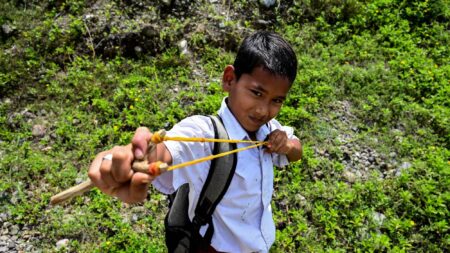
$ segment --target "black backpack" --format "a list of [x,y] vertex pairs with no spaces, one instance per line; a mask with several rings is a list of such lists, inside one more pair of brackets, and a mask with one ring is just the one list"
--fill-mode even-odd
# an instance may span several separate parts
[[[221,200],[228,188],[234,174],[237,162],[237,153],[212,160],[208,175],[202,190],[195,210],[195,215],[191,222],[188,216],[188,210],[189,202],[188,198],[189,190],[189,184],[185,184],[179,187],[175,193],[169,196],[169,211],[165,219],[165,227],[166,243],[169,253],[183,253],[194,252],[199,248],[205,249],[210,245],[214,229],[212,222],[212,215],[216,207]],[[228,135],[222,121],[219,116],[209,116],[214,127],[215,137],[221,139],[229,139]],[[236,143],[214,143],[213,155],[236,149]],[[199,234],[200,227],[207,224],[209,225],[204,237]]]

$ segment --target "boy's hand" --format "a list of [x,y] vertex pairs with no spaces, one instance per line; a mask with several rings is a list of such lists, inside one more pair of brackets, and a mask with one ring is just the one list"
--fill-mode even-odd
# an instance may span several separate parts
[[266,152],[272,153],[276,153],[286,155],[289,161],[293,162],[301,159],[302,155],[302,145],[298,139],[289,139],[286,132],[277,129],[269,134],[268,139],[269,144],[267,146]]
[[[109,195],[115,196],[127,203],[135,203],[144,201],[147,196],[148,185],[154,178],[148,174],[132,171],[132,164],[134,159],[142,159],[147,152],[148,143],[152,135],[147,128],[138,128],[132,140],[132,144],[125,146],[117,146],[110,150],[99,153],[91,164],[89,170],[88,174],[92,182],[103,192]],[[106,159],[108,154],[112,154],[112,159]]]
[[266,151],[270,153],[275,153],[287,155],[290,151],[292,149],[292,145],[289,140],[287,136],[286,132],[277,129],[275,130],[269,134],[268,139],[269,144],[267,144],[267,148]]

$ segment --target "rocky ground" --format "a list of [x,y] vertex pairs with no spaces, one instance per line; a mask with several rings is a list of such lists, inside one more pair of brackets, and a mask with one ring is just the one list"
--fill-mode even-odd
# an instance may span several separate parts
[[[395,176],[399,176],[402,170],[410,167],[412,165],[407,162],[400,163],[396,158],[397,154],[393,152],[386,154],[380,153],[368,143],[358,140],[358,124],[359,120],[351,112],[352,104],[347,101],[336,102],[333,108],[334,112],[333,116],[320,117],[331,126],[329,130],[335,133],[341,145],[335,148],[341,152],[339,156],[323,147],[318,147],[314,148],[315,156],[342,163],[344,167],[341,177],[348,183],[354,183],[357,181],[367,179],[372,172],[376,171],[380,172],[380,178]],[[9,213],[0,213],[1,232],[0,239],[0,252],[40,252],[33,245],[45,236],[29,227],[16,224]],[[25,110],[19,113],[11,113],[8,118],[10,119],[9,123],[14,124],[16,118],[28,121],[32,126],[32,133],[35,139],[44,138],[52,138],[52,132],[45,127],[46,122],[51,121],[51,114],[45,111],[40,111],[37,115]],[[129,215],[124,214],[124,219],[128,219],[131,222],[146,214],[139,212],[130,211]],[[54,245],[56,249],[62,248],[69,243],[69,239],[63,238]],[[314,180],[319,180],[324,177],[324,172],[319,170],[311,173]],[[375,213],[380,220],[385,216],[381,213]],[[40,149],[51,149],[51,146],[40,147]],[[305,198],[299,194],[298,198]],[[36,193],[29,193],[32,195]]]
[[34,231],[26,225],[22,227],[16,224],[11,219],[11,215],[7,213],[0,213],[1,232],[0,233],[0,252],[12,252],[10,253],[19,252],[38,252],[34,245],[39,240],[40,236],[38,232]]
[[[239,19],[243,19],[237,7],[233,7],[230,0],[228,6],[217,0],[209,0],[210,5],[202,6],[197,1],[175,0],[162,0],[155,3],[124,1],[130,11],[119,14],[119,10],[123,7],[114,2],[98,0],[93,2],[92,6],[84,11],[83,17],[90,36],[79,38],[77,45],[77,50],[88,54],[94,53],[107,59],[119,54],[131,57],[139,57],[143,55],[155,55],[174,45],[178,46],[182,52],[195,54],[196,50],[201,50],[201,44],[212,44],[231,49],[235,48],[239,42],[250,30],[238,24],[234,29],[227,25],[228,20],[240,23]],[[381,177],[392,176],[398,176],[402,170],[412,166],[407,162],[398,161],[396,153],[383,154],[376,150],[369,144],[355,139],[359,132],[358,125],[360,121],[352,112],[352,104],[346,100],[335,104],[333,119],[325,116],[321,119],[329,124],[337,134],[340,144],[337,148],[342,152],[337,157],[324,147],[316,147],[314,151],[317,156],[340,162],[345,166],[341,176],[349,183],[366,179],[372,171],[376,170],[380,172]],[[40,252],[33,245],[44,236],[25,225],[16,224],[11,218],[11,214],[5,212],[0,214],[0,252]],[[52,114],[42,110],[37,114],[25,110],[18,112],[11,112],[7,117],[9,126],[16,127],[22,120],[32,124],[32,132],[33,138],[54,138],[53,134],[47,127],[52,119]],[[260,17],[249,17],[255,27],[263,28],[272,26],[276,21],[271,19],[272,7],[275,1],[259,1]],[[63,13],[54,20],[63,27],[68,18]],[[164,36],[164,30],[176,28],[179,33],[174,36]],[[62,239],[55,244],[56,250],[68,244],[69,239]],[[8,26],[2,25],[3,33],[12,35],[15,30]],[[203,34],[202,40],[197,44],[188,44],[196,36]],[[322,171],[314,171],[313,178],[319,179],[324,176]],[[169,22],[171,17],[177,19],[180,23],[175,26]],[[37,147],[43,150],[52,148],[49,146]],[[110,13],[110,18],[106,18],[106,12]],[[12,103],[4,99],[1,103]],[[381,219],[384,214],[377,214]],[[193,72],[201,72],[200,69]]]

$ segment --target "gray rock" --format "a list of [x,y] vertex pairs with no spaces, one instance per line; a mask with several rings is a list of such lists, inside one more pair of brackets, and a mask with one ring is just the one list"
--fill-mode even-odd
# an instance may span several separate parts
[[135,54],[138,55],[142,54],[143,49],[141,49],[143,48],[139,46],[135,46],[134,49]]
[[44,109],[43,109],[38,112],[38,116],[43,116],[47,115],[47,111]]
[[16,243],[14,241],[10,240],[8,243],[8,247],[11,248],[15,248],[16,247]]
[[147,37],[152,38],[159,36],[159,32],[158,31],[154,26],[148,25],[144,27],[143,27],[141,31],[141,34]]
[[188,44],[187,40],[184,39],[182,40],[178,43],[179,50],[180,50],[182,55],[184,55],[189,54],[188,45]]
[[32,135],[35,137],[41,137],[45,136],[46,132],[46,130],[45,126],[38,124],[37,124],[33,126],[32,131]]
[[[7,220],[8,219],[8,215],[5,213],[0,213],[0,222],[3,222]],[[0,195],[2,195],[1,193]]]
[[3,34],[7,35],[8,36],[12,34],[14,30],[12,27],[6,24],[4,24],[1,26]]
[[2,226],[3,228],[7,228],[11,226],[12,224],[9,222],[4,222]]
[[167,5],[165,6],[170,6],[172,2],[172,0],[161,0],[162,4]]
[[92,20],[94,21],[98,18],[93,14],[87,14],[83,16],[83,19],[87,21]]
[[381,226],[386,218],[387,217],[383,214],[378,212],[374,212],[372,215],[372,218],[374,222],[377,226]]
[[62,248],[67,247],[70,241],[68,240],[70,239],[61,239],[63,240],[59,240],[56,244],[56,247],[58,250]]
[[20,113],[27,119],[32,119],[36,118],[36,115],[31,112],[30,112],[26,109]]
[[271,8],[271,7],[275,6],[276,2],[276,0],[259,0],[259,3],[265,7],[267,8]]
[[354,183],[356,180],[356,175],[352,172],[348,171],[344,171],[342,176],[343,176],[346,181],[350,183]]
[[25,251],[28,252],[29,252],[33,250],[33,246],[32,245],[28,245],[25,247]]
[[412,164],[408,162],[403,162],[399,168],[399,169],[403,170],[411,168]]
[[0,247],[0,252],[8,252],[9,248],[8,250],[8,247],[7,247],[3,246],[5,247]]
[[301,194],[297,194],[295,195],[296,197],[297,200],[298,198],[300,206],[306,206],[307,202],[306,198],[302,195]]
[[12,227],[11,225],[10,231],[10,235],[17,235],[19,231],[19,227],[17,225],[13,225]]

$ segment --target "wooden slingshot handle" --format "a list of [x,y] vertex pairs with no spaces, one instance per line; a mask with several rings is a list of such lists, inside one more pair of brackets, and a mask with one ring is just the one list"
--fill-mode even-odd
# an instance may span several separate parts
[[[87,180],[77,185],[63,191],[51,197],[50,202],[51,205],[56,205],[66,201],[76,196],[81,195],[95,187],[93,183],[89,178]],[[165,163],[158,162],[149,164],[146,158],[143,160],[135,160],[132,165],[132,169],[136,172],[140,172],[152,175],[153,176],[157,176],[167,171],[169,166]],[[150,142],[148,150],[149,155],[156,147],[155,143]],[[159,134],[163,136],[166,134],[163,130]]]

